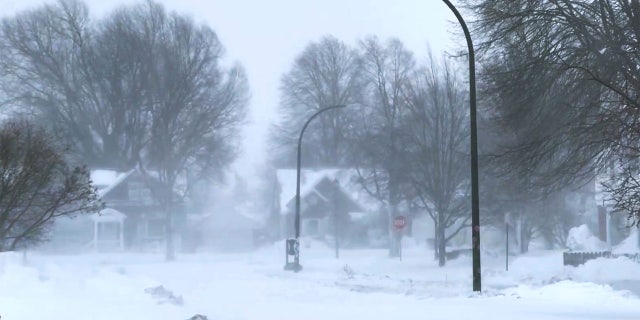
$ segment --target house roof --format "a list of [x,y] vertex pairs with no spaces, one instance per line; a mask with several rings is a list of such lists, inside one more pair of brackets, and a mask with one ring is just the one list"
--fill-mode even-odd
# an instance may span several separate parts
[[110,208],[106,208],[97,213],[92,214],[90,217],[94,222],[123,222],[125,218],[126,220],[126,215],[123,213],[117,210]]
[[[297,169],[279,169],[276,173],[281,190],[280,197],[280,207],[282,211],[285,211],[288,203],[296,194],[296,183]],[[311,190],[323,178],[334,173],[335,169],[326,169],[324,170],[301,170],[300,187],[300,194],[306,194],[310,188]]]
[[[125,172],[114,171],[116,170],[97,169],[91,170],[90,175],[93,186],[97,189],[98,197],[102,198],[129,178],[132,174],[137,173],[151,178],[156,183],[158,179],[156,171],[145,171],[144,175],[138,168],[134,168]],[[179,177],[178,182],[177,180],[173,190],[175,194],[180,194],[185,188],[184,183],[185,185],[184,177]],[[154,186],[148,186],[151,188]]]
[[97,188],[98,197],[102,198],[121,183],[135,171],[135,169],[132,169],[126,172],[121,172],[110,170],[99,169],[97,170],[92,170],[90,174],[91,179],[93,186]]
[[[324,179],[331,181],[337,180],[341,191],[360,207],[366,211],[373,211],[377,209],[379,205],[377,201],[367,193],[357,181],[358,176],[355,169],[324,169],[316,170],[306,169],[301,171],[300,194],[302,199],[313,192],[322,198],[326,197],[316,189],[319,183]],[[296,179],[297,169],[279,169],[277,172],[277,178],[281,189],[279,201],[280,201],[280,214],[287,214],[288,210],[288,204],[295,199],[296,191]]]

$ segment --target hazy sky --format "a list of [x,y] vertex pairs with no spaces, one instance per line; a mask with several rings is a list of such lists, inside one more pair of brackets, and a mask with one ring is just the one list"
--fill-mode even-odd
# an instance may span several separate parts
[[[255,174],[255,168],[264,163],[266,148],[266,136],[270,124],[274,120],[279,94],[279,84],[282,74],[288,71],[296,57],[309,41],[314,41],[325,35],[333,35],[351,44],[368,35],[376,35],[383,39],[397,37],[416,54],[418,61],[423,60],[429,45],[435,54],[451,47],[459,27],[451,22],[454,17],[441,0],[243,0],[157,0],[169,9],[190,15],[198,22],[206,23],[216,31],[227,51],[226,62],[230,64],[237,61],[245,67],[250,83],[251,95],[249,123],[244,132],[243,153],[235,168],[241,168],[245,176]],[[118,5],[138,3],[138,0],[87,0],[93,15],[98,16],[105,14]],[[53,0],[0,0],[3,11],[0,15],[6,15],[22,9]]]

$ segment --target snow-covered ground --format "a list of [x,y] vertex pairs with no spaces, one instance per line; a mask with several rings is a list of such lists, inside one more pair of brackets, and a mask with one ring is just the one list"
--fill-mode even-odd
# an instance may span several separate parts
[[402,261],[389,259],[385,250],[341,250],[339,259],[335,260],[333,250],[317,243],[305,246],[303,241],[301,261],[304,267],[302,273],[283,272],[284,246],[280,244],[248,254],[206,254],[180,255],[176,262],[165,263],[161,255],[139,254],[108,254],[52,255],[28,253],[25,260],[21,253],[0,253],[0,316],[4,319],[187,319],[197,314],[206,315],[210,319],[278,319],[330,320],[349,319],[493,319],[640,319],[640,265],[626,259],[596,260],[576,268],[563,266],[561,251],[542,251],[519,257],[512,257],[509,272],[505,271],[504,256],[483,254],[483,294],[473,294],[471,288],[471,260],[466,257],[450,261],[446,268],[439,268],[433,258],[433,252],[422,247],[405,248]]

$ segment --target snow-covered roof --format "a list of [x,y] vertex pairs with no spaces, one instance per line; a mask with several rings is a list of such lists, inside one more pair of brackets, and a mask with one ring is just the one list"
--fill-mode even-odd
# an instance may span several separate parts
[[[300,194],[302,198],[313,192],[322,197],[315,188],[322,180],[326,178],[332,181],[337,180],[341,189],[354,201],[363,208],[368,211],[376,210],[379,204],[376,200],[367,193],[357,181],[358,175],[356,169],[319,169],[318,170],[306,169],[301,170]],[[288,211],[287,204],[296,196],[296,179],[297,169],[280,169],[276,172],[281,191],[279,200],[280,202],[281,214],[286,214]]]
[[[297,169],[279,169],[276,173],[281,190],[280,197],[280,207],[282,211],[286,211],[286,207],[288,203],[296,194]],[[323,178],[329,173],[328,170],[320,170],[316,171],[310,170],[301,170],[301,176],[300,181],[301,189],[300,191],[301,195],[308,189],[313,187]]]
[[94,222],[123,222],[125,218],[126,220],[126,215],[123,213],[117,210],[110,208],[106,208],[97,213],[92,214],[90,217]]
[[90,174],[93,186],[97,188],[98,196],[103,197],[104,196],[121,183],[135,171],[135,169],[130,170],[126,172],[120,172],[112,170],[107,170],[100,169],[96,170],[92,170]]

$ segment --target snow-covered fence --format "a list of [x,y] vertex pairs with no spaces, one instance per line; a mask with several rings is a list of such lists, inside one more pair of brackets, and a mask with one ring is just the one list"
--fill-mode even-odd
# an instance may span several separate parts
[[563,261],[565,265],[577,266],[583,264],[588,261],[591,260],[603,257],[607,258],[611,258],[611,251],[604,251],[600,252],[563,252]]
[[563,252],[563,259],[564,265],[578,266],[587,262],[587,261],[599,258],[612,258],[625,257],[637,263],[640,263],[640,254],[613,254],[609,251],[604,251],[600,252]]
[[625,257],[637,263],[640,263],[640,253],[637,253],[633,254],[614,254],[611,256],[616,257]]

